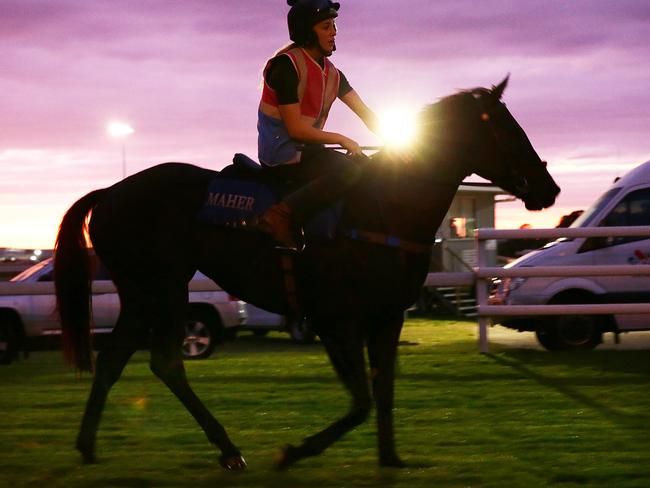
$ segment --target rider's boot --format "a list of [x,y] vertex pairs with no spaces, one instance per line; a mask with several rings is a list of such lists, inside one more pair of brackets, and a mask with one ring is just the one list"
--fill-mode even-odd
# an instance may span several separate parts
[[257,222],[257,227],[264,232],[269,233],[281,248],[295,251],[300,250],[295,237],[300,231],[294,228],[292,221],[292,209],[284,200],[268,208],[259,218]]
[[302,233],[301,228],[307,221],[311,217],[328,206],[334,204],[359,179],[360,169],[357,165],[351,165],[336,172],[331,172],[313,180],[284,197],[282,201],[272,206],[256,219],[255,225],[261,230],[271,234],[281,248],[296,250],[302,249],[303,245],[298,245],[297,239]]

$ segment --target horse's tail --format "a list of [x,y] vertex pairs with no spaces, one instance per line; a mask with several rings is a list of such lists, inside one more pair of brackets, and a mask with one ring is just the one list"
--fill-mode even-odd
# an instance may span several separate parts
[[86,237],[87,233],[87,216],[105,193],[106,189],[99,189],[89,193],[73,204],[63,217],[56,240],[54,260],[54,278],[58,313],[61,321],[64,354],[67,361],[81,371],[93,372],[93,359],[90,334],[91,306],[91,269]]

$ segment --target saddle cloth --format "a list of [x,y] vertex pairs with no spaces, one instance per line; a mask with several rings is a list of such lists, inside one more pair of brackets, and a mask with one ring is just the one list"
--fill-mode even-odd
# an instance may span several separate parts
[[[198,220],[205,223],[215,225],[224,225],[236,223],[262,213],[269,207],[280,200],[282,196],[287,190],[276,183],[269,181],[260,165],[246,156],[238,153],[233,159],[233,164],[226,167],[209,184],[206,198],[202,207],[197,215]],[[317,214],[303,227],[307,237],[330,240],[335,237],[337,226],[342,212],[343,202],[341,201]]]

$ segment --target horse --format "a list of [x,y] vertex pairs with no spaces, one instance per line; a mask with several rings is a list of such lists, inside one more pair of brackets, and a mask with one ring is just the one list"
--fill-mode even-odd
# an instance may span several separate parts
[[[419,115],[421,135],[408,161],[391,151],[379,150],[363,167],[360,180],[346,196],[336,235],[330,240],[308,238],[304,252],[293,254],[293,280],[300,306],[324,346],[336,373],[353,399],[348,413],[297,445],[284,445],[275,467],[285,469],[303,458],[318,455],[349,431],[366,420],[375,401],[379,465],[404,467],[395,447],[393,415],[395,363],[405,310],[417,299],[426,276],[435,235],[461,182],[469,175],[477,174],[521,199],[529,211],[551,207],[560,190],[524,132],[501,100],[508,77],[496,86],[458,91],[424,108]],[[174,393],[202,428],[209,441],[220,450],[219,464],[226,470],[245,470],[246,462],[220,422],[208,410],[189,386],[181,354],[189,281],[197,269],[234,296],[275,313],[290,314],[293,308],[281,255],[269,235],[235,226],[210,225],[195,218],[205,201],[208,185],[219,173],[184,163],[164,163],[141,171],[109,187],[92,191],[73,204],[63,217],[57,237],[55,261],[55,284],[66,357],[78,370],[95,373],[76,442],[84,463],[96,462],[96,434],[108,394],[144,335],[150,335],[150,370]],[[88,239],[111,276],[120,297],[121,311],[108,343],[94,359],[90,339],[90,275]],[[369,369],[364,354],[367,349]]]

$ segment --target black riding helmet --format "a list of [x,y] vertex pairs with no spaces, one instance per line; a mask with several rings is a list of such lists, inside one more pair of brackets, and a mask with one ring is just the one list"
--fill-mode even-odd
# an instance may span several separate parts
[[308,46],[316,41],[316,36],[312,29],[314,25],[326,19],[337,17],[340,4],[329,0],[287,0],[287,4],[291,6],[287,19],[288,21],[289,36],[292,41],[301,46]]

